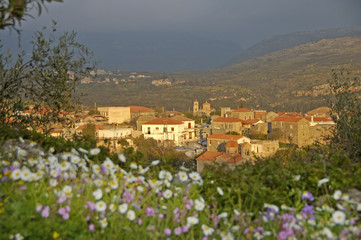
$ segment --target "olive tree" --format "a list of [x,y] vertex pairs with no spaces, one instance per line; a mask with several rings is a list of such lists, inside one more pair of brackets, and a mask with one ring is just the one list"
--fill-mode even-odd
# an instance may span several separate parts
[[331,143],[334,148],[344,151],[348,156],[356,161],[361,162],[361,96],[360,91],[361,83],[360,79],[356,77],[352,77],[351,73],[344,70],[337,71],[333,70],[332,73],[332,77],[329,82],[331,93],[328,99],[329,105],[331,109],[331,116],[336,125],[333,132],[333,137]]

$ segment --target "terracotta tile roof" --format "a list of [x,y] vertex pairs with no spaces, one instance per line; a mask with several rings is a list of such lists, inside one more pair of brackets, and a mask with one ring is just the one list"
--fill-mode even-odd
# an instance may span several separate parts
[[220,139],[233,140],[237,140],[243,137],[242,135],[236,135],[220,134],[213,134],[207,137],[210,139]]
[[228,141],[230,142],[226,143],[225,147],[227,148],[231,148],[238,147],[238,143],[234,141]]
[[250,119],[246,120],[241,120],[243,124],[249,125],[247,124],[252,124],[256,123],[260,121],[259,119]]
[[141,106],[129,106],[130,107],[130,111],[131,113],[135,113],[150,112],[155,112],[155,110],[145,107]]
[[218,118],[213,121],[216,122],[241,122],[241,120],[237,118],[229,117],[218,117]]
[[55,129],[50,132],[51,133],[63,133],[63,130],[61,129]]
[[241,161],[242,161],[243,158],[242,158],[241,154],[237,153],[239,154],[237,154],[233,156],[229,159],[228,158],[227,163],[237,163]]
[[143,124],[144,125],[178,125],[182,124],[183,126],[183,122],[179,121],[169,118],[157,118],[155,119],[154,119],[150,121]]
[[301,120],[302,119],[304,118],[302,117],[290,117],[284,116],[280,116],[271,121],[286,122],[297,122]]
[[186,121],[196,121],[194,120],[183,116],[177,115],[171,118],[172,119],[178,121],[183,121],[181,122]]
[[232,111],[234,112],[254,112],[252,110],[245,108],[240,108],[238,109]]
[[217,157],[225,153],[221,152],[213,151],[207,151],[205,152],[197,158],[196,159],[197,161],[201,160],[202,161],[207,161],[211,162],[215,161]]

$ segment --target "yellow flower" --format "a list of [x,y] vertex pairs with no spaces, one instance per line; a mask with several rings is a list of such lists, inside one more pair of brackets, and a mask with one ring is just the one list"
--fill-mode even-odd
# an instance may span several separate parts
[[18,181],[18,185],[23,185],[25,183],[22,181]]
[[4,208],[0,208],[0,214],[4,213],[5,209]]
[[53,234],[53,239],[55,239],[59,237],[60,236],[59,233],[55,232]]

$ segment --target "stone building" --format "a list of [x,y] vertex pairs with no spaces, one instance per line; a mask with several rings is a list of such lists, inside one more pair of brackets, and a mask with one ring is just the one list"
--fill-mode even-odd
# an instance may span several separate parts
[[236,132],[240,134],[242,131],[242,120],[238,119],[239,118],[227,117],[219,117],[212,121],[212,133],[217,134],[224,134],[228,132]]
[[215,111],[215,109],[212,109],[210,103],[207,102],[203,103],[202,108],[199,107],[199,103],[196,99],[193,103],[193,115],[203,115],[210,116],[211,112]]
[[254,112],[252,110],[245,108],[238,108],[240,109],[233,110],[231,114],[231,117],[237,118],[243,120],[247,120],[254,119]]
[[234,141],[238,144],[240,144],[246,142],[250,142],[250,138],[240,135],[217,134],[216,134],[211,134],[213,135],[208,136],[207,141],[207,151],[225,151],[225,146],[228,142],[233,141]]

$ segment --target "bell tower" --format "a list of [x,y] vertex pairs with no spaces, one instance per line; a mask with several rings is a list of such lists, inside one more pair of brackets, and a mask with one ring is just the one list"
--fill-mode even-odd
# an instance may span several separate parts
[[196,99],[193,103],[193,114],[195,114],[199,112],[199,103]]

